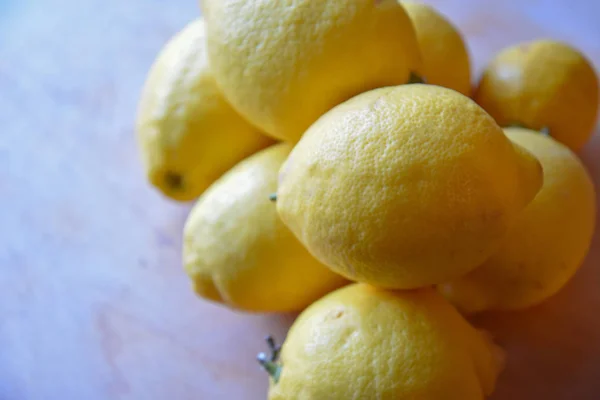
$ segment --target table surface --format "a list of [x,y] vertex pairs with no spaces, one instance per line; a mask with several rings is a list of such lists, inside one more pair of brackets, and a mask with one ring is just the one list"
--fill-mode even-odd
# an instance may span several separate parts
[[[262,339],[267,332],[283,339],[293,315],[242,315],[194,298],[180,264],[181,228],[190,207],[165,200],[145,182],[134,141],[133,122],[137,98],[147,70],[162,43],[199,13],[195,0],[172,2],[157,0],[0,0],[0,197],[3,211],[0,227],[0,400],[106,399],[264,399],[268,380],[253,359],[264,347]],[[491,330],[509,353],[509,361],[493,399],[599,399],[600,387],[600,235],[595,235],[593,252],[569,287],[543,306],[521,313],[483,316],[474,322]],[[593,1],[511,1],[497,2],[438,0],[432,2],[465,32],[478,72],[494,51],[518,41],[548,36],[575,44],[600,66],[600,3]],[[598,187],[600,179],[600,134],[582,153]]]

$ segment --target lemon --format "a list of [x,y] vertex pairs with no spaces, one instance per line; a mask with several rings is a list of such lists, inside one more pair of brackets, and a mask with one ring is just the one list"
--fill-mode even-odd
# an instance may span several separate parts
[[542,175],[540,164],[530,153],[512,144],[488,114],[470,99],[453,90],[431,85],[413,84],[378,89],[359,95],[328,112],[309,129],[294,149],[280,171],[277,208],[282,219],[312,254],[335,271],[351,279],[387,288],[412,288],[449,281],[477,267],[497,249],[509,226],[541,187]]
[[394,0],[343,0],[325,1],[303,0],[205,0],[201,2],[207,26],[208,49],[217,80],[233,106],[251,122],[274,137],[295,142],[318,117],[334,106],[355,95],[373,88],[409,82],[411,73],[420,74],[422,66],[414,29],[403,8]]
[[496,379],[502,367],[503,352],[483,333],[473,327],[433,289],[390,292],[363,284],[354,284],[333,292],[306,309],[293,324],[282,347],[280,359],[264,364],[273,373],[268,400],[347,400],[352,399],[371,400],[438,400],[481,400],[493,391]]
[[432,7],[426,4],[407,1],[401,1],[402,5],[408,14],[414,26],[424,65],[424,76],[427,83],[442,86],[456,90],[467,96],[471,94],[471,78],[470,57],[464,39],[458,30],[451,22]]
[[235,112],[225,99],[217,85],[208,62],[205,43],[204,24],[202,20],[195,20],[169,41],[160,52],[149,73],[141,95],[136,124],[138,140],[147,176],[151,183],[170,198],[185,201],[196,198],[216,179],[239,161],[273,142],[263,135]]
[[196,292],[201,296],[241,310],[261,312],[266,311],[289,311],[302,309],[328,292],[344,284],[345,280],[332,272],[312,257],[281,222],[268,196],[276,190],[278,169],[291,151],[291,145],[280,144],[268,148],[243,161],[214,183],[199,199],[188,218],[184,230],[183,261],[187,272],[191,278]]
[[475,100],[495,118],[501,126],[520,125],[534,130],[547,129],[552,137],[574,150],[580,149],[589,139],[594,129],[599,104],[598,79],[591,63],[577,50],[566,44],[550,40],[537,40],[506,48],[496,55],[484,71],[475,94]]
[[541,190],[510,229],[499,251],[479,267],[468,274],[440,287],[441,291],[464,312],[474,312],[495,309],[507,310],[528,307],[541,302],[557,292],[571,278],[583,261],[589,248],[594,230],[595,214],[595,193],[593,183],[584,166],[575,154],[565,146],[554,140],[537,132],[524,129],[513,128],[504,130],[511,140],[532,152],[541,162],[544,173],[544,183]]

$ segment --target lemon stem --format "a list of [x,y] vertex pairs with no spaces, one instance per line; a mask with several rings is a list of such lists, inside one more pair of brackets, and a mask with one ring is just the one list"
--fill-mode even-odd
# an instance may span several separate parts
[[178,191],[182,189],[183,187],[183,179],[181,175],[170,171],[167,171],[164,176],[164,180],[168,187],[172,189],[173,190]]
[[281,347],[276,345],[274,338],[271,335],[265,338],[270,351],[269,357],[265,352],[258,353],[257,360],[261,366],[271,377],[275,383],[278,383],[281,374],[282,366],[281,364],[277,362],[279,358]]
[[273,193],[269,195],[269,200],[273,202],[276,202],[277,200],[277,194],[275,193]]
[[426,83],[426,80],[415,72],[411,71],[409,77],[408,83],[410,84],[421,83]]
[[540,129],[540,133],[545,136],[552,136],[550,135],[550,131],[549,127],[545,126]]

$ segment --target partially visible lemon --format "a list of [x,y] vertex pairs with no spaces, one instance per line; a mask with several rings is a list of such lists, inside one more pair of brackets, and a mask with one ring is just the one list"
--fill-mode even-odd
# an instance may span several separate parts
[[421,59],[413,27],[403,8],[394,0],[340,0],[326,1],[304,0],[205,0],[201,3],[207,26],[208,47],[217,80],[234,107],[250,121],[274,137],[295,142],[316,119],[334,106],[357,94],[378,87],[394,85],[408,82],[412,73],[421,74]]
[[474,328],[448,303],[434,289],[390,292],[363,284],[354,284],[333,292],[306,309],[293,324],[282,347],[280,360],[264,364],[272,374],[268,400],[346,400],[350,399],[373,400],[481,400],[492,392],[503,363],[503,352],[483,333]]
[[578,150],[589,140],[595,125],[599,103],[598,78],[591,63],[577,50],[566,44],[550,40],[536,40],[507,48],[498,53],[484,71],[475,94],[475,100],[494,117],[502,127],[517,125],[536,130],[547,129],[552,137],[574,150]]
[[410,1],[401,1],[402,5],[408,14],[414,26],[424,65],[424,76],[427,83],[442,86],[456,90],[468,97],[471,93],[471,74],[470,59],[467,47],[462,36],[456,27],[445,17],[429,5]]
[[186,271],[190,275],[196,292],[201,296],[241,310],[261,312],[272,311],[290,311],[302,309],[328,292],[346,283],[343,278],[335,274],[313,258],[279,219],[274,205],[269,197],[277,188],[277,172],[291,150],[291,145],[279,144],[262,151],[241,162],[217,181],[199,198],[185,225],[183,259]]
[[590,246],[596,217],[594,185],[584,166],[575,154],[565,146],[550,138],[530,130],[512,128],[504,130],[512,141],[524,147],[536,156],[542,164],[544,175],[544,183],[541,190],[510,229],[501,248],[480,267],[450,283],[440,286],[441,292],[464,312],[470,313],[492,309],[507,310],[524,308],[541,302],[557,292],[571,278],[583,261]]
[[470,99],[453,90],[431,85],[413,84],[373,90],[355,97],[330,111],[312,125],[294,149],[280,172],[277,208],[283,220],[312,254],[335,271],[351,279],[387,288],[412,288],[441,283],[454,279],[480,265],[497,250],[509,227],[538,191],[542,183],[541,165],[529,152],[511,143],[491,117]]
[[177,200],[186,201],[196,198],[215,180],[240,160],[272,143],[271,139],[267,138],[237,114],[224,98],[215,81],[207,59],[203,20],[196,20],[171,39],[162,50],[151,68],[141,96],[136,124],[138,140],[146,172],[151,183],[167,196]]

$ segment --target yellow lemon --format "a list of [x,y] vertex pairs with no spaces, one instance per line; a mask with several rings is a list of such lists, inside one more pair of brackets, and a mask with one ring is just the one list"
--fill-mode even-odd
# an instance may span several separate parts
[[445,296],[465,312],[474,312],[492,309],[519,309],[539,303],[554,294],[565,285],[583,261],[589,248],[594,230],[595,212],[595,194],[593,182],[578,157],[565,146],[552,139],[537,132],[524,129],[513,128],[504,130],[511,140],[532,152],[541,162],[544,173],[543,187],[511,228],[498,252],[472,272],[440,287]]
[[411,288],[445,282],[476,268],[497,249],[509,226],[541,187],[542,173],[538,161],[524,149],[513,146],[491,117],[470,99],[453,90],[431,85],[412,84],[374,90],[357,96],[328,112],[309,129],[294,149],[280,172],[277,207],[282,219],[315,256],[335,271],[351,279],[387,288]]
[[475,100],[495,118],[501,126],[520,125],[534,130],[547,129],[552,137],[574,150],[580,149],[589,139],[594,129],[599,104],[598,79],[592,65],[580,52],[566,44],[549,40],[537,40],[507,48],[496,55],[484,71],[475,94]]
[[279,219],[274,205],[268,196],[276,190],[278,169],[290,152],[291,145],[279,144],[266,149],[243,161],[217,181],[199,198],[185,225],[183,257],[185,268],[192,280],[196,292],[201,296],[224,303],[235,308],[250,311],[285,311],[300,310],[330,291],[344,284],[345,280],[332,272],[312,257],[295,238]]
[[424,65],[424,76],[427,83],[442,86],[456,90],[467,96],[471,94],[471,80],[470,57],[464,40],[457,28],[447,19],[432,7],[426,4],[407,1],[401,1],[414,26]]
[[207,59],[203,20],[195,20],[167,43],[158,56],[150,71],[141,96],[136,124],[138,139],[146,172],[151,183],[167,196],[177,200],[186,201],[197,197],[216,179],[243,158],[273,143],[237,114],[224,98],[216,83]]
[[272,376],[268,400],[346,400],[351,399],[372,400],[481,400],[493,391],[496,379],[502,367],[503,353],[484,333],[477,330],[461,317],[459,313],[433,289],[390,292],[363,284],[354,284],[331,293],[305,310],[293,324],[281,349],[280,359],[258,356]]
[[318,117],[334,106],[357,94],[378,87],[407,83],[412,73],[421,73],[421,60],[413,27],[403,8],[394,0],[343,0],[325,1],[303,0],[203,0],[202,4],[207,26],[208,49],[217,79],[225,94],[235,108],[250,121],[274,137],[295,142]]

